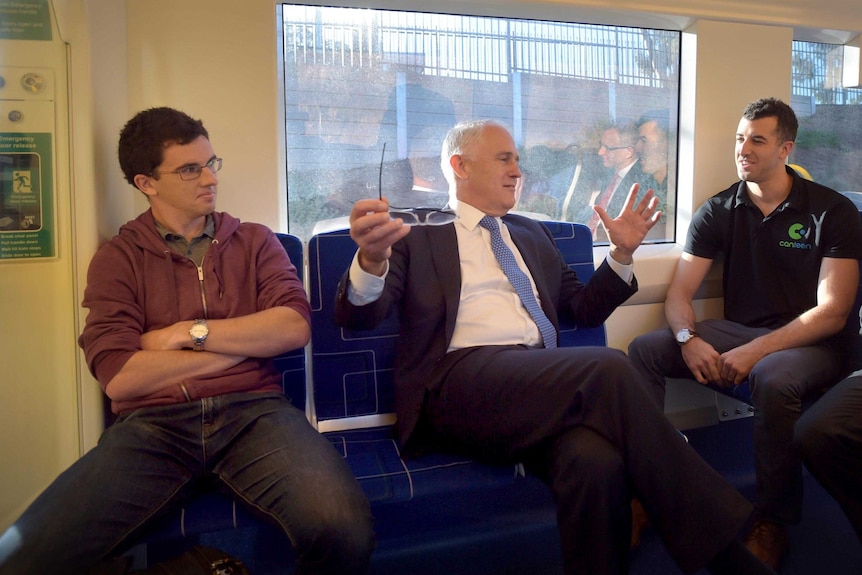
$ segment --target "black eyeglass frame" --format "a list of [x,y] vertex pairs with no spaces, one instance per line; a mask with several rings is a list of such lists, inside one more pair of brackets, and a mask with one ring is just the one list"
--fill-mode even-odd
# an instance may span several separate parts
[[221,170],[223,161],[222,158],[214,157],[203,165],[196,165],[198,164],[184,166],[174,171],[153,172],[160,175],[167,174],[174,174],[179,175],[180,179],[184,181],[190,181],[200,178],[201,175],[204,168],[208,169],[214,174]]
[[[449,224],[457,219],[457,215],[450,209],[445,209],[429,207],[411,207],[405,208],[390,206],[389,211],[391,219],[401,219],[405,225],[412,226],[437,226]],[[384,142],[379,166],[378,181],[378,196],[382,201],[382,175],[385,153],[386,143]]]
[[601,143],[600,148],[600,149],[604,148],[605,150],[610,151],[615,151],[623,149],[631,148],[635,148],[634,147],[633,145],[621,146],[607,146]]

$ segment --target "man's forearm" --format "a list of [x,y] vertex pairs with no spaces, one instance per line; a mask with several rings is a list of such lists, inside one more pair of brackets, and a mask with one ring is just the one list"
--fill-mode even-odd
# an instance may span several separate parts
[[665,303],[665,317],[671,332],[675,334],[680,330],[684,328],[694,329],[696,321],[696,316],[693,307],[690,302],[668,299]]
[[180,384],[183,380],[225,370],[245,360],[245,356],[233,356],[203,351],[199,352],[188,350],[142,350],[132,355],[123,367],[105,387],[105,394],[114,401],[128,401],[156,394],[160,391]]
[[[209,332],[204,346],[204,350],[229,355],[236,355],[248,357],[275,357],[306,345],[310,337],[310,326],[303,316],[291,308],[285,307],[276,307],[242,317],[208,321]],[[191,340],[186,332],[185,338]]]
[[841,331],[846,322],[846,317],[829,309],[818,306],[807,311],[786,325],[769,333],[752,340],[751,345],[756,347],[764,356],[777,351],[816,344]]

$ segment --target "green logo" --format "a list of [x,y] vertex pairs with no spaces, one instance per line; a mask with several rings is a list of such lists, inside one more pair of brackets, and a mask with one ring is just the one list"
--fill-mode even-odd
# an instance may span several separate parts
[[791,224],[787,232],[790,240],[779,240],[778,245],[786,248],[810,250],[814,247],[809,243],[807,241],[811,230],[800,223]]
[[806,231],[804,226],[798,223],[790,226],[788,233],[789,237],[795,240],[801,239],[805,236],[801,233]]

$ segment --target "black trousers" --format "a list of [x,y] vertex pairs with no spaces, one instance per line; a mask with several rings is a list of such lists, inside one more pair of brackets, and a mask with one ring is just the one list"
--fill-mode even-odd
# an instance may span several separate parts
[[641,500],[652,524],[683,572],[695,572],[728,545],[743,527],[752,509],[751,504],[695,453],[649,397],[639,374],[622,351],[600,347],[533,349],[520,346],[495,346],[464,349],[448,354],[441,367],[447,375],[439,389],[430,396],[426,408],[427,421],[439,437],[478,458],[493,462],[522,462],[549,485],[557,503],[558,525],[566,573],[617,574],[627,573],[631,522],[629,501],[633,496]]
[[794,444],[811,473],[836,500],[841,506],[862,543],[862,374],[846,378],[835,386],[804,413],[795,426]]

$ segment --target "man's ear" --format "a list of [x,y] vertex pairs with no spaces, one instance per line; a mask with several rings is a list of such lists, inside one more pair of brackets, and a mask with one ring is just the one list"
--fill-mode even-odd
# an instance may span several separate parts
[[466,165],[463,156],[459,154],[455,154],[450,157],[449,162],[455,176],[459,179],[467,179],[468,175]]
[[153,180],[151,176],[148,176],[143,174],[139,174],[134,177],[134,183],[137,188],[143,193],[148,196],[156,195],[156,191],[152,183]]

